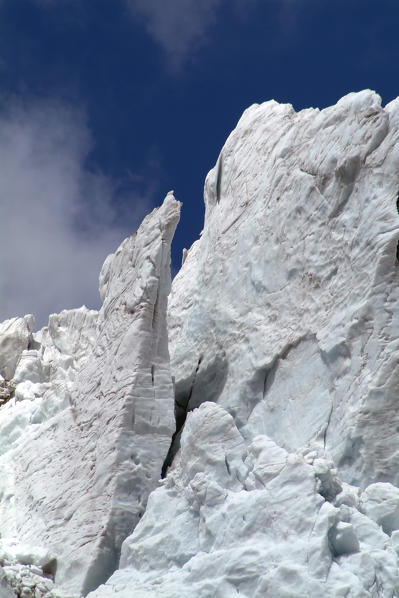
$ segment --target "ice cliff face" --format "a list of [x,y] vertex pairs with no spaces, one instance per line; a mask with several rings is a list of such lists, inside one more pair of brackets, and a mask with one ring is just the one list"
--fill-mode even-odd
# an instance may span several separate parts
[[[205,184],[206,219],[202,236],[185,255],[184,263],[173,284],[168,313],[170,372],[166,328],[167,294],[169,290],[169,247],[178,216],[178,205],[169,194],[163,206],[144,221],[135,238],[129,239],[105,263],[99,280],[104,304],[99,314],[82,309],[50,317],[49,328],[33,335],[31,317],[4,322],[0,331],[0,565],[0,589],[29,598],[59,592],[91,593],[90,598],[219,598],[310,597],[391,598],[399,596],[399,425],[397,404],[399,341],[398,277],[399,99],[382,108],[380,98],[371,91],[348,95],[330,109],[295,112],[291,106],[268,102],[248,109],[227,141]],[[162,465],[165,477],[158,481]]]
[[396,251],[399,234],[399,219],[396,204],[399,187],[399,106],[398,99],[382,110],[379,96],[367,91],[346,96],[335,106],[322,111],[310,109],[295,113],[291,106],[270,102],[247,110],[226,143],[205,184],[206,220],[202,238],[193,246],[175,282],[169,313],[172,368],[176,378],[176,399],[184,411],[210,399],[227,409],[247,442],[260,434],[266,434],[289,451],[310,445],[331,455],[345,480],[363,486],[377,479],[399,482],[399,449],[397,395],[399,379],[399,293]]
[[[0,460],[0,527],[4,554],[3,561],[10,564],[40,565],[44,573],[52,574],[61,592],[86,593],[107,579],[117,565],[121,543],[138,521],[144,510],[149,492],[156,486],[174,429],[174,397],[169,365],[166,320],[166,307],[170,284],[170,244],[179,216],[180,204],[169,194],[163,205],[146,218],[136,235],[125,240],[116,253],[107,258],[100,276],[100,291],[104,304],[98,314],[83,308],[51,317],[48,328],[31,337],[24,319],[3,323],[11,353],[3,369],[16,393],[0,410],[0,434],[2,453]],[[46,547],[51,553],[45,563],[36,563],[37,545]],[[27,557],[18,558],[21,548],[12,543],[14,539],[24,544]]]

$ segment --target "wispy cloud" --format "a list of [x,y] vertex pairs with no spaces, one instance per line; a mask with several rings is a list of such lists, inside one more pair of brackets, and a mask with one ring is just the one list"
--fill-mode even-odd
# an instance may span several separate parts
[[202,45],[207,42],[209,29],[217,19],[217,10],[224,0],[169,0],[165,2],[161,0],[126,0],[132,14],[136,18],[143,20],[149,33],[167,54],[169,64],[173,70],[179,70],[190,55]]
[[[150,205],[148,198],[136,196],[131,188],[118,190],[116,183],[101,174],[88,171],[85,164],[91,145],[90,133],[82,113],[60,103],[49,101],[36,101],[29,104],[14,99],[0,105],[0,320],[16,315],[34,312],[40,325],[45,324],[49,313],[66,308],[77,307],[84,303],[91,307],[98,307],[98,274],[105,256],[116,248],[125,236],[134,232]],[[118,192],[123,196],[115,201]]]

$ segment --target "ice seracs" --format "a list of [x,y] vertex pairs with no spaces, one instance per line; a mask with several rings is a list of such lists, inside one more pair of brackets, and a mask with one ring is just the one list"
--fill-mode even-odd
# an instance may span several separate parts
[[380,97],[373,92],[365,91],[342,98],[336,105],[321,111],[309,109],[296,113],[291,106],[270,102],[248,108],[228,139],[205,183],[206,218],[203,234],[190,250],[174,282],[169,311],[170,349],[177,399],[183,410],[191,409],[206,400],[216,401],[230,412],[247,441],[263,433],[291,452],[307,444],[332,456],[343,480],[364,486],[373,481],[389,480],[398,484],[399,445],[397,399],[399,349],[398,270],[396,251],[399,235],[399,220],[396,203],[399,186],[399,99],[382,108]]
[[[128,598],[132,591],[141,598],[162,597],[208,598],[215,596],[226,598],[236,595],[258,598],[269,596],[309,598],[323,596],[360,598],[375,596],[394,597],[399,590],[398,561],[396,551],[387,534],[377,524],[341,495],[332,463],[307,453],[289,453],[262,434],[247,444],[237,428],[231,415],[214,403],[206,402],[188,415],[181,438],[181,446],[163,486],[151,493],[145,514],[133,533],[123,544],[120,567],[107,583],[91,594],[90,598]],[[336,480],[337,501],[330,494],[329,501],[322,495],[327,474]]]
[[107,579],[117,565],[122,541],[134,527],[144,511],[149,492],[156,486],[175,426],[173,385],[170,373],[166,321],[167,298],[170,288],[170,244],[179,218],[180,204],[169,193],[162,206],[147,217],[135,235],[125,240],[115,254],[107,258],[100,276],[100,290],[104,303],[98,314],[82,308],[49,317],[49,326],[34,337],[33,349],[21,354],[15,377],[15,397],[9,409],[0,411],[1,445],[4,453],[0,459],[0,534],[25,544],[47,547],[56,557],[55,581],[61,592],[84,594]]
[[174,280],[168,311],[170,366],[166,320],[171,238],[178,219],[179,205],[169,192],[162,207],[146,218],[136,236],[127,239],[105,262],[99,279],[103,306],[99,313],[83,309],[52,316],[48,327],[13,349],[12,378],[2,376],[7,399],[0,409],[0,565],[14,594],[25,595],[44,578],[49,565],[40,564],[40,554],[54,555],[50,593],[74,592],[96,598],[229,598],[233,596],[293,598],[397,598],[399,594],[399,413],[397,408],[399,373],[399,266],[397,260],[399,221],[396,204],[399,186],[399,98],[382,108],[379,96],[368,90],[347,96],[328,109],[296,111],[273,101],[249,107],[228,139],[205,183],[206,218],[202,236],[184,255],[182,268]]
[[5,321],[0,324],[0,374],[3,379],[12,380],[16,366],[19,361],[22,352],[28,348],[29,341],[34,325],[34,320],[33,316],[25,316],[25,318],[19,317],[10,319]]
[[172,372],[175,376],[177,427],[166,483],[151,494],[144,517],[122,547],[121,567],[91,598],[127,598],[133,590],[142,598],[154,596],[196,598],[243,596],[252,597],[393,597],[399,595],[396,522],[399,442],[398,438],[397,383],[399,357],[398,266],[396,255],[399,233],[396,202],[399,185],[399,99],[382,109],[380,97],[369,90],[344,97],[337,105],[322,111],[311,109],[296,113],[291,106],[270,102],[249,108],[229,137],[205,183],[206,216],[203,234],[187,253],[181,270],[174,280],[168,314]]

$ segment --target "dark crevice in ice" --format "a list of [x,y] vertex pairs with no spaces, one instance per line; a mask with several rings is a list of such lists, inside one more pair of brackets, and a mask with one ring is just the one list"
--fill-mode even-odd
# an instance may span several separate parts
[[222,174],[223,164],[222,160],[222,156],[220,154],[219,160],[217,165],[216,186],[216,202],[218,203],[220,202],[221,194]]
[[162,467],[161,477],[163,478],[166,476],[167,470],[171,464],[176,453],[180,446],[180,438],[182,429],[186,420],[189,405],[197,378],[202,359],[200,355],[197,365],[187,397],[175,395],[175,413],[176,429],[174,435],[173,433],[171,444],[167,455]]
[[216,402],[221,394],[226,382],[228,371],[228,364],[224,350],[220,348],[214,355],[200,355],[194,371],[185,379],[181,379],[176,382],[175,389],[175,410],[176,430],[173,436],[169,451],[164,463],[162,470],[162,477],[166,477],[167,469],[172,463],[175,456],[180,447],[180,438],[189,412],[198,407],[205,402]]

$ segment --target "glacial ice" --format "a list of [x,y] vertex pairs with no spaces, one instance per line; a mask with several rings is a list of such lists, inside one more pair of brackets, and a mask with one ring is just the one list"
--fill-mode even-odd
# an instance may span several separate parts
[[[396,201],[399,184],[399,100],[382,109],[380,97],[370,91],[348,95],[335,106],[322,111],[311,109],[295,113],[291,106],[268,102],[248,109],[227,141],[205,184],[206,217],[203,233],[186,254],[183,265],[173,283],[168,316],[172,374],[175,378],[177,414],[181,433],[174,439],[174,459],[164,483],[151,494],[146,511],[134,533],[123,542],[120,568],[91,598],[127,598],[132,590],[140,597],[246,597],[399,596],[398,568],[396,527],[399,441],[397,436],[398,314],[398,267],[396,257],[399,229]],[[160,516],[167,503],[167,517]]]
[[32,318],[15,318],[0,327],[0,597],[48,598],[89,593],[90,598],[265,598],[344,598],[399,598],[399,412],[396,406],[399,370],[399,289],[398,280],[399,98],[382,108],[380,96],[368,90],[343,97],[334,107],[299,111],[273,101],[248,108],[227,140],[205,183],[206,216],[203,234],[183,256],[183,264],[170,289],[170,245],[180,208],[170,192],[163,205],[146,218],[135,236],[124,241],[116,253],[107,258],[100,275],[101,312],[80,308],[49,317],[49,326],[33,334]]
[[0,374],[3,379],[12,379],[14,375],[17,364],[23,351],[28,348],[29,340],[34,324],[34,320],[32,316],[25,316],[25,318],[14,318],[7,320],[0,324]]
[[[189,251],[184,264],[174,281],[169,310],[171,365],[180,402],[191,408],[206,400],[216,401],[231,413],[247,441],[264,433],[291,452],[308,444],[321,452],[325,450],[339,468],[342,480],[362,486],[378,480],[399,484],[399,448],[397,399],[399,350],[398,273],[396,251],[399,235],[399,221],[396,202],[399,185],[399,98],[382,109],[380,97],[368,90],[342,98],[337,105],[321,111],[310,109],[296,113],[291,106],[268,102],[247,109],[223,148],[214,169],[209,172],[205,185],[206,216],[203,234]],[[212,375],[212,384],[201,382]]]
[[[100,277],[103,305],[99,313],[82,308],[50,316],[48,327],[33,335],[32,348],[15,347],[22,353],[14,375],[15,395],[0,411],[0,523],[1,537],[32,547],[37,546],[50,550],[56,561],[54,569],[55,581],[60,592],[85,594],[107,578],[117,565],[121,543],[134,527],[145,508],[148,494],[156,486],[174,429],[174,397],[169,365],[166,320],[166,306],[170,285],[170,244],[179,216],[180,204],[169,194],[161,207],[147,217],[135,235],[125,240],[115,254],[107,258]],[[29,565],[17,558],[18,564]]]

